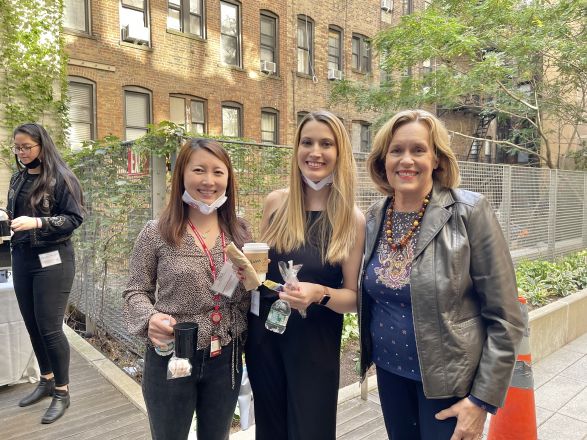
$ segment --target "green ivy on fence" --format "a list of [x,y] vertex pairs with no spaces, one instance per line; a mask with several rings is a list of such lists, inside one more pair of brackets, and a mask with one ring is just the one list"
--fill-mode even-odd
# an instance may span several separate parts
[[59,148],[65,146],[65,131],[68,127],[67,108],[67,91],[66,69],[67,59],[64,49],[62,33],[63,0],[0,0],[0,111],[2,127],[10,131],[18,125],[25,122],[38,121],[47,126]]

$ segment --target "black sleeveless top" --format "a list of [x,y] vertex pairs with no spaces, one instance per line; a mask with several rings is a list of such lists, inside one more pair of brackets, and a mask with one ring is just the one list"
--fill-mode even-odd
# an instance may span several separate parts
[[[304,245],[299,248],[287,253],[278,253],[273,247],[269,251],[269,259],[271,260],[268,268],[267,279],[281,284],[285,283],[279,271],[278,262],[283,261],[287,264],[288,260],[293,260],[294,265],[299,264],[303,265],[301,269],[298,273],[298,280],[301,282],[309,282],[318,284],[333,288],[340,288],[343,282],[342,267],[340,264],[333,265],[328,263],[322,263],[319,249],[316,244],[318,228],[311,228],[320,217],[323,211],[306,211],[308,225],[306,229],[306,239]],[[263,300],[274,302],[277,298],[276,292],[267,289],[264,285],[260,287],[262,301]]]

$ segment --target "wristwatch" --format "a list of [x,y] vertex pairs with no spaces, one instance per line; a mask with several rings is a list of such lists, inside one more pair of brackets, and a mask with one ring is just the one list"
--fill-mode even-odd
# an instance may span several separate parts
[[320,305],[324,306],[328,303],[331,298],[331,296],[326,286],[323,286],[324,292],[323,296],[319,302]]

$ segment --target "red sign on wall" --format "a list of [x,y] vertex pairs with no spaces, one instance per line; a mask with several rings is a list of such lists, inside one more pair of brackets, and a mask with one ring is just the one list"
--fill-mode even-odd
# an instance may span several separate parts
[[144,153],[136,153],[129,149],[128,154],[127,171],[129,175],[135,175],[133,176],[141,175],[145,175],[149,173],[149,160],[148,156]]

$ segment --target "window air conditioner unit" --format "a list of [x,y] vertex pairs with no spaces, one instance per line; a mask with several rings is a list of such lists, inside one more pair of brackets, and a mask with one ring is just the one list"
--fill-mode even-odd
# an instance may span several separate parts
[[270,74],[275,74],[276,72],[276,63],[270,61],[262,60],[261,61],[260,66],[260,70],[265,73]]
[[393,8],[393,0],[381,0],[381,9],[384,11],[389,13],[392,12]]
[[129,23],[129,24],[121,28],[121,36],[123,41],[128,42],[135,44],[148,45],[149,43],[149,28]]
[[339,70],[335,69],[328,69],[328,79],[331,80],[342,80],[343,78],[343,72]]

